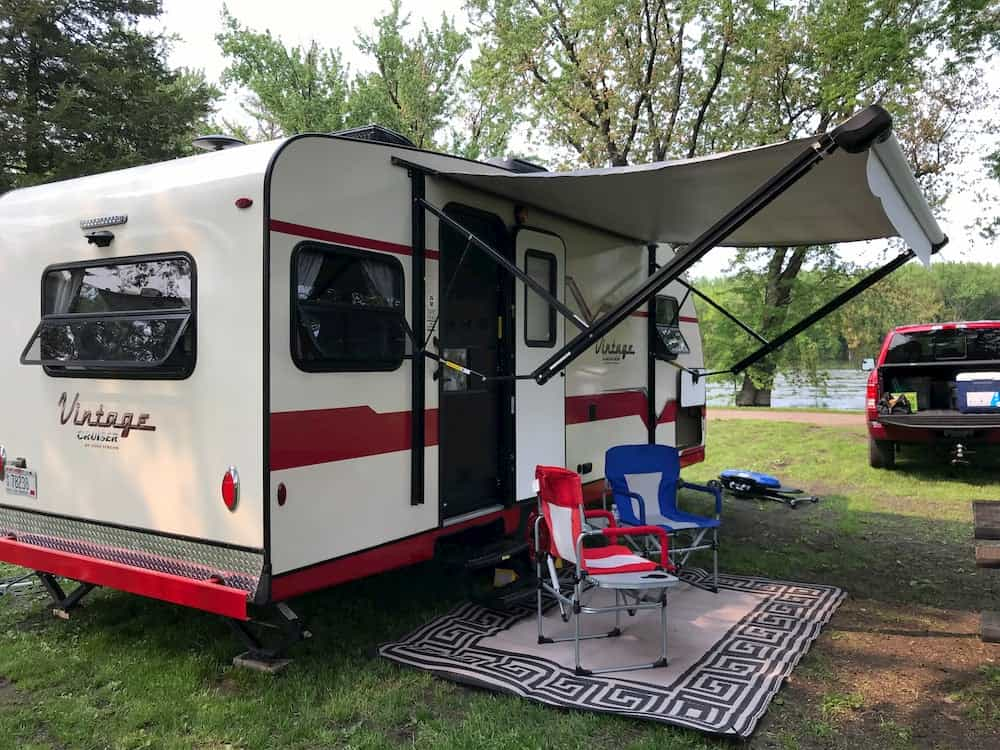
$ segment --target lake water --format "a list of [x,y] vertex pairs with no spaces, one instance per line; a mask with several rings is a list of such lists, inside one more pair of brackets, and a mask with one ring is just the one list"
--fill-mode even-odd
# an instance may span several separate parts
[[[805,384],[793,382],[779,374],[773,387],[771,405],[775,407],[796,408],[821,408],[862,410],[865,406],[865,392],[868,373],[855,369],[835,369],[826,371],[827,378],[825,388],[818,388]],[[713,406],[734,406],[735,389],[730,378],[723,376],[716,376],[708,380],[707,387],[708,405]]]

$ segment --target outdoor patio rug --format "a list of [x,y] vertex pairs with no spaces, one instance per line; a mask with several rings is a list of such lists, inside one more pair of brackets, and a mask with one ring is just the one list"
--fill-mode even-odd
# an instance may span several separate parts
[[[467,602],[440,616],[401,640],[381,646],[378,652],[387,659],[426,670],[448,679],[522,697],[555,706],[615,714],[676,725],[715,734],[748,737],[783,683],[847,594],[836,587],[734,575],[721,575],[718,595],[702,588],[708,575],[702,570],[689,570],[668,597],[669,667],[580,677],[574,673],[573,642],[539,645],[533,608],[498,611]],[[622,618],[623,634],[617,638],[582,642],[584,668],[647,662],[657,659],[659,646],[659,616],[654,609]],[[573,623],[562,623],[557,608],[549,607],[545,619],[546,636],[571,635]],[[611,630],[614,615],[584,615],[584,634]],[[601,596],[611,592],[597,591],[592,602],[603,605]]]

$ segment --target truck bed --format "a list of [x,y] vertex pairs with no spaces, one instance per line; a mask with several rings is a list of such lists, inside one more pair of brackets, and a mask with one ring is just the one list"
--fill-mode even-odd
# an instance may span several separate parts
[[995,429],[1000,428],[1000,413],[987,414],[979,413],[966,414],[956,410],[944,409],[928,409],[909,414],[880,414],[877,419],[883,424],[902,427],[964,430],[981,429]]

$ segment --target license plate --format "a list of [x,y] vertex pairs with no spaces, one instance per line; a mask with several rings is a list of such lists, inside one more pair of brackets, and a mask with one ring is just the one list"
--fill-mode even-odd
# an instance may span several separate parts
[[7,467],[5,473],[5,487],[7,494],[34,497],[37,495],[37,477],[36,472],[14,467]]

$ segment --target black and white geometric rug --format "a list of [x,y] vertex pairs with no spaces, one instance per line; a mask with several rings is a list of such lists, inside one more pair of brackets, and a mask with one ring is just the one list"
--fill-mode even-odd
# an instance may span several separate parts
[[[668,602],[668,667],[588,676],[574,674],[573,642],[538,645],[535,611],[527,608],[502,612],[466,603],[439,617],[399,641],[380,646],[379,654],[392,661],[426,670],[444,678],[518,696],[554,706],[609,713],[677,725],[714,734],[749,737],[781,685],[847,595],[836,587],[735,575],[721,575],[718,595],[697,586],[707,577],[703,570],[685,571],[685,581],[671,590]],[[659,616],[654,610],[623,618],[623,634],[619,638],[584,641],[581,647],[585,668],[655,661],[659,647]],[[544,619],[546,636],[571,635],[572,622],[563,624],[556,608],[550,608]],[[610,631],[613,615],[584,615],[583,632]],[[595,591],[597,606],[606,592]]]

